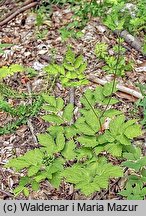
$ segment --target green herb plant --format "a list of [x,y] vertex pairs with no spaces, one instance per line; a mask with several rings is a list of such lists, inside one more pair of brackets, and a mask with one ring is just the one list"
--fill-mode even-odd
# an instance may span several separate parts
[[[79,110],[79,114],[76,119],[72,121],[75,109],[71,103],[66,104],[62,98],[56,97],[44,92],[41,96],[44,102],[42,106],[43,114],[42,119],[50,124],[45,133],[37,135],[40,147],[27,152],[22,156],[10,159],[4,167],[11,167],[17,171],[25,173],[25,176],[21,178],[19,184],[13,191],[15,196],[19,195],[22,191],[26,197],[29,196],[29,190],[38,190],[42,181],[48,180],[54,188],[59,188],[62,181],[73,184],[76,190],[80,190],[84,195],[88,196],[95,192],[100,191],[109,187],[109,180],[112,178],[119,178],[124,176],[123,168],[125,166],[129,169],[133,168],[128,161],[124,161],[127,155],[132,153],[137,163],[135,173],[143,183],[140,187],[143,191],[138,197],[144,199],[144,175],[145,157],[139,156],[135,156],[135,151],[132,152],[133,144],[133,139],[143,134],[142,130],[136,119],[127,120],[122,113],[111,106],[119,102],[113,95],[117,90],[116,86],[116,80],[103,86],[98,86],[93,90],[87,89],[80,99],[81,107]],[[48,75],[59,79],[64,87],[74,87],[84,85],[88,82],[84,74],[87,65],[84,61],[81,55],[76,57],[75,53],[69,48],[61,65],[55,64],[48,65],[44,69]],[[120,42],[118,45],[118,58],[114,74],[116,78],[118,68],[118,62],[120,54]],[[124,162],[118,165],[114,165],[111,161],[111,156]],[[106,120],[109,120],[109,127],[104,127]],[[106,55],[106,49],[100,48],[104,50],[102,57]],[[15,112],[9,106],[10,112]],[[126,194],[121,195],[129,198]],[[129,160],[134,160],[129,158]]]
[[117,24],[121,26],[121,30],[127,30],[131,33],[133,33],[136,35],[137,35],[142,31],[145,29],[145,25],[144,25],[146,20],[145,15],[145,2],[142,0],[138,1],[133,2],[133,4],[128,4],[125,2],[124,1],[114,5],[110,10],[110,13],[104,18],[105,22],[105,23],[109,28],[113,30],[117,29]]
[[85,75],[84,76],[84,72],[87,66],[87,64],[84,60],[82,55],[80,55],[76,57],[74,52],[69,48],[68,49],[64,58],[64,60],[62,64],[60,65],[53,63],[55,64],[50,64],[44,68],[44,70],[48,75],[51,78],[53,78],[53,80],[59,78],[63,86],[75,87],[78,86],[87,84],[88,82]]
[[[37,8],[35,12],[36,14],[36,23],[35,21],[36,29],[36,35],[38,39],[44,39],[46,36],[48,32],[48,25],[50,28],[50,23],[49,19],[50,21],[51,9],[52,11],[51,6],[49,8],[49,5],[45,6],[44,6],[42,2],[42,5],[38,8]],[[47,28],[44,27],[44,23],[47,27]]]
[[18,64],[13,64],[9,66],[4,66],[0,68],[0,80],[1,80],[6,77],[10,75],[14,75],[12,74],[19,72],[23,72],[24,71],[24,67]]
[[[37,99],[34,98],[33,102],[32,104],[22,105],[21,105],[14,107],[4,100],[5,99],[0,100],[0,110],[7,113],[13,117],[13,120],[6,125],[2,127],[0,127],[0,135],[7,134],[14,132],[15,132],[16,128],[17,130],[19,126],[23,124],[26,124],[28,119],[31,117],[35,116],[39,111],[41,107],[43,101],[41,97],[37,97]],[[27,96],[28,98],[28,95]]]
[[[107,44],[103,42],[100,42],[96,44],[95,49],[95,54],[97,57],[105,62],[105,66],[102,67],[103,71],[105,71],[110,74],[113,74],[115,70],[116,66],[117,67],[117,71],[116,76],[124,76],[126,71],[130,71],[132,69],[133,63],[129,61],[129,62],[126,61],[126,57],[124,56],[125,50],[126,49],[122,47],[122,45],[119,46],[119,49],[117,44],[113,46],[113,51],[116,56],[118,52],[120,53],[118,67],[117,64],[117,59],[115,55],[109,55],[108,52],[108,48]],[[120,37],[120,44],[122,44],[123,41]]]
[[[26,169],[26,176],[21,178],[18,186],[14,190],[15,197],[22,191],[27,197],[29,193],[28,188],[31,185],[32,190],[38,190],[40,182],[47,179],[54,187],[58,188],[62,180],[74,184],[76,189],[79,189],[84,195],[88,196],[94,192],[103,189],[108,188],[110,178],[122,177],[123,175],[122,167],[113,165],[108,159],[108,152],[115,157],[123,158],[123,152],[128,152],[128,147],[132,146],[131,142],[133,138],[138,136],[142,133],[139,125],[136,124],[136,120],[132,120],[126,121],[120,111],[111,108],[105,111],[104,114],[100,120],[103,125],[108,116],[111,120],[109,129],[101,130],[99,119],[103,110],[101,110],[102,105],[106,105],[112,85],[110,82],[103,87],[98,87],[94,90],[87,90],[84,96],[80,98],[83,108],[80,109],[80,117],[75,122],[71,124],[71,121],[73,117],[74,108],[72,104],[65,105],[62,98],[57,98],[44,94],[42,96],[45,102],[42,108],[48,113],[41,118],[50,123],[46,133],[40,134],[37,136],[41,147],[38,149],[31,150],[24,155],[10,160],[6,166],[14,168],[17,172]],[[118,101],[112,97],[111,104],[115,104]],[[94,113],[90,107],[91,103],[94,110]],[[124,129],[120,132],[120,128]],[[129,131],[131,132],[129,136]]]
[[[0,110],[12,116],[13,118],[13,120],[2,127],[0,127],[0,135],[11,133],[15,131],[21,124],[23,124],[27,123],[28,118],[36,115],[40,109],[43,101],[41,96],[37,96],[33,95],[33,100],[32,104],[29,104],[29,102],[26,106],[26,101],[29,97],[29,95],[24,93],[19,93],[9,87],[8,87],[3,83],[3,79],[7,77],[7,76],[11,76],[18,72],[24,72],[25,70],[26,69],[22,66],[18,64],[13,64],[8,67],[9,66],[4,66],[1,68],[0,69]],[[25,100],[23,105],[19,105],[15,106],[11,105],[7,102],[7,98],[16,99],[21,99]]]
[[127,197],[128,200],[141,200],[145,199],[146,193],[146,188],[145,184],[146,180],[146,156],[143,156],[141,152],[141,149],[137,147],[133,147],[130,151],[123,154],[123,158],[128,159],[121,164],[125,167],[127,167],[130,169],[131,173],[127,178],[125,189],[120,192],[119,194],[125,197]]

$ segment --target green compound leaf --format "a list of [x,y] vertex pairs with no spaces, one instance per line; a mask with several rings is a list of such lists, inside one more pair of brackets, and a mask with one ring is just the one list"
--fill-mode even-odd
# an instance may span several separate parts
[[106,98],[100,103],[103,105],[107,105],[108,104],[113,105],[119,102],[117,99],[113,98],[112,97],[109,102],[109,99],[110,98]]
[[12,64],[12,65],[8,67],[6,66],[1,67],[0,70],[0,79],[2,79],[10,75],[14,75],[12,74],[19,72],[24,72],[24,67],[18,64]]
[[81,136],[77,138],[77,141],[85,147],[89,147],[92,148],[96,146],[97,144],[96,137],[92,136]]
[[81,55],[77,57],[74,63],[74,68],[76,69],[80,67],[83,62],[83,56]]
[[120,134],[120,129],[125,120],[125,117],[122,115],[115,118],[115,119],[110,122],[109,129],[112,134],[116,136],[118,134]]
[[73,111],[74,107],[73,104],[68,104],[65,108],[63,114],[63,116],[62,117],[66,120],[70,122],[73,116]]
[[114,156],[119,157],[122,155],[122,145],[117,143],[110,143],[112,144],[107,144],[104,148],[107,152]]
[[34,175],[40,170],[40,166],[30,166],[28,169],[28,177],[30,177]]
[[124,123],[121,128],[121,131],[124,133],[126,129],[130,126],[134,125],[137,121],[137,119],[133,119],[131,120],[130,120]]
[[98,146],[94,148],[94,151],[96,155],[100,154],[103,150],[104,152],[104,146]]
[[123,144],[124,145],[131,145],[131,142],[125,135],[121,134],[121,135],[116,136],[116,140],[120,142],[119,143]]
[[[73,66],[70,64],[66,62],[63,63],[64,68],[68,70],[69,71],[74,71],[75,70],[74,66]],[[69,78],[71,77],[66,77]]]
[[13,191],[14,195],[16,196],[22,192],[23,192],[23,191],[25,187],[20,185],[16,187]]
[[57,98],[56,101],[56,107],[57,111],[61,111],[62,110],[64,106],[64,102],[62,98]]
[[63,149],[65,145],[65,138],[63,134],[64,133],[59,132],[61,133],[58,133],[56,139],[56,143],[57,147],[56,148],[57,152],[60,152],[62,149],[63,151]]
[[98,140],[100,144],[101,143],[102,144],[103,143],[107,143],[107,142],[111,143],[115,141],[114,135],[113,137],[109,130],[106,130],[104,134],[101,136],[100,136]]
[[136,171],[137,171],[141,168],[141,164],[137,162],[131,161],[126,161],[122,163],[123,166],[133,169]]
[[43,105],[42,108],[44,110],[50,112],[56,113],[57,111],[56,107],[47,105]]
[[74,125],[70,125],[72,126],[66,127],[64,128],[65,132],[65,135],[67,139],[71,138],[77,134],[77,130],[75,126]]
[[16,157],[16,159],[12,159],[4,166],[7,167],[11,167],[15,169],[17,171],[21,170],[21,169],[29,167],[30,165],[29,161],[21,160],[22,157],[19,157],[19,161]]
[[80,73],[80,74],[84,72],[86,70],[87,66],[87,62],[84,62],[78,69],[78,73]]
[[24,196],[28,197],[29,196],[29,192],[28,188],[24,187],[23,192]]
[[58,73],[58,69],[57,71],[56,67],[54,67],[53,63],[51,66],[51,64],[43,68],[44,71],[51,75],[57,75]]
[[79,122],[79,118],[78,121],[76,121],[75,125],[78,130],[78,133],[82,133],[86,135],[95,135],[95,131],[85,122],[81,123]]
[[66,129],[61,126],[55,125],[53,126],[49,126],[51,127],[47,128],[47,130],[50,134],[50,135],[54,137],[54,138],[57,137],[58,132],[59,133],[64,133],[64,129]]
[[49,181],[54,188],[59,188],[62,178],[61,172],[55,172],[57,173],[53,173],[52,177],[53,178],[49,180]]
[[103,87],[101,86],[97,86],[94,92],[94,95],[96,102],[101,103],[105,98],[105,96],[103,94]]
[[95,108],[93,113],[93,110],[86,110],[82,109],[80,112],[84,115],[86,123],[96,132],[98,132],[100,128],[99,117],[99,111],[96,109]]
[[107,117],[111,118],[117,115],[123,114],[122,113],[122,112],[118,110],[114,109],[109,109],[105,111],[104,116]]
[[26,153],[25,154],[24,156],[20,156],[20,157],[13,159],[12,159],[4,166],[7,167],[11,167],[17,170],[18,171],[24,168],[30,167],[31,165],[38,166],[40,164],[41,164],[43,156],[42,152],[38,149],[33,149],[35,150],[31,150]]
[[65,75],[65,70],[63,66],[62,65],[54,64],[53,65],[56,70],[57,70],[58,74]]
[[146,195],[146,190],[145,190],[146,188],[142,188],[139,184],[134,185],[136,186],[130,185],[126,185],[126,189],[122,190],[119,194],[123,196],[127,197],[128,200],[143,200],[145,195]]
[[140,159],[142,156],[141,149],[139,148],[134,148],[134,152],[130,153],[131,152],[127,152],[123,153],[123,157],[127,159],[127,160],[131,160],[134,161]]
[[74,63],[75,59],[75,53],[69,48],[66,53],[65,60],[72,64]]
[[74,159],[76,155],[75,152],[76,145],[75,144],[73,140],[69,140],[71,141],[66,142],[65,147],[62,152],[61,154],[68,160]]
[[51,114],[47,114],[49,115],[45,115],[41,118],[44,120],[48,122],[55,123],[59,125],[65,122],[64,121],[61,117],[57,116],[59,115]]
[[108,179],[111,177],[119,177],[123,176],[123,172],[121,168],[117,166],[114,166],[105,162],[100,162],[100,159],[98,163],[98,161],[89,163],[86,165],[76,164],[71,167],[65,169],[63,173],[63,175],[66,179],[66,181],[75,184],[75,185],[76,188],[81,190],[84,194],[88,196],[89,195],[93,193],[94,191],[98,191],[102,188],[107,188],[108,186]]
[[35,181],[33,181],[32,183],[31,181],[32,190],[34,191],[38,191],[39,189],[39,183]]
[[91,159],[93,155],[93,154],[90,148],[87,148],[83,147],[81,148],[76,150],[76,154],[78,154],[76,156],[78,160],[85,158]]
[[141,126],[136,124],[128,127],[127,128],[124,133],[129,139],[133,139],[135,137],[142,135],[142,133]]
[[56,98],[54,96],[50,96],[46,94],[42,94],[42,96],[45,101],[46,102],[50,105],[54,107],[56,107]]
[[52,178],[52,174],[51,173],[49,174],[45,171],[41,171],[41,173],[37,174],[34,178],[34,179],[37,183],[42,182],[40,181],[47,179],[45,178],[51,179]]
[[44,146],[46,149],[48,153],[48,154],[52,155],[54,152],[55,143],[54,140],[51,135],[46,133],[47,134],[39,134],[37,137],[40,145]]

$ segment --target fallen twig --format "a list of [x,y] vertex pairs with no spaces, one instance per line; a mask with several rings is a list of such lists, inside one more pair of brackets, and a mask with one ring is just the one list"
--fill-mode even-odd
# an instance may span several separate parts
[[[138,98],[139,99],[143,99],[143,97],[141,93],[129,88],[124,86],[120,84],[116,84],[118,85],[116,86],[119,91],[132,95],[134,97]],[[94,76],[90,76],[92,75],[88,76],[89,81],[93,82],[97,84],[104,85],[108,82],[107,81],[100,79]]]
[[[73,106],[75,105],[75,87],[71,87],[69,91],[69,102],[74,105]],[[75,119],[74,120],[74,116],[72,120],[70,123],[73,124]]]
[[[31,118],[30,117],[27,121],[27,124],[29,128],[32,135],[33,140],[35,144],[38,144],[37,138],[34,132],[34,128],[33,127]],[[27,82],[27,87],[30,98],[30,102],[32,105],[32,94],[30,84],[31,83]]]
[[75,88],[73,87],[71,87],[69,91],[69,102],[74,105],[75,101]]
[[0,192],[10,197],[13,197],[13,194],[12,194],[1,189],[0,188]]
[[39,4],[38,0],[37,2],[32,2],[32,0],[30,1],[31,0],[27,1],[19,8],[19,7],[15,10],[13,10],[9,13],[11,14],[6,15],[6,17],[1,21],[0,22],[0,26],[2,26],[9,22],[11,20],[19,14],[35,6]]
[[114,32],[115,34],[120,36],[121,37],[132,47],[136,50],[142,53],[143,56],[146,56],[145,52],[144,54],[142,48],[142,44],[139,40],[139,39],[130,34],[128,31],[124,30],[123,31],[115,30]]

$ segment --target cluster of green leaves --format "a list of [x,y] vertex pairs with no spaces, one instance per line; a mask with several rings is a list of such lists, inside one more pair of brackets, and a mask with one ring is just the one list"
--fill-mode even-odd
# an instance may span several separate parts
[[113,30],[117,29],[121,30],[125,29],[129,31],[130,33],[134,33],[136,34],[145,29],[145,24],[146,20],[145,15],[145,1],[143,0],[139,0],[141,1],[130,3],[129,3],[122,1],[117,4],[116,4],[111,8],[110,12],[105,19],[105,23],[109,28]]
[[81,1],[82,0],[76,1],[72,0],[70,1],[67,2],[70,3],[71,10],[72,10],[74,14],[72,17],[72,18],[71,22],[64,27],[59,30],[60,33],[63,41],[66,41],[68,38],[73,37],[78,39],[78,38],[82,37],[84,33],[81,31],[85,26],[92,16],[93,17],[100,17],[107,12],[108,8],[112,6],[115,3],[107,0],[99,3],[95,0],[89,1],[85,0]]
[[72,23],[71,23],[69,24],[65,27],[60,28],[59,31],[61,35],[61,37],[63,41],[68,41],[66,40],[70,38],[74,38],[78,39],[82,37],[84,35],[82,31],[78,31],[80,30],[76,31],[74,28],[73,30]]
[[125,189],[120,192],[119,194],[126,197],[130,200],[142,200],[145,198],[146,194],[146,189],[145,185],[146,179],[146,156],[143,156],[141,152],[141,149],[137,147],[138,148],[133,147],[130,151],[123,154],[123,158],[128,159],[121,164],[126,167],[127,167],[131,170],[132,174],[128,176],[126,184]]
[[[96,191],[107,188],[109,183],[109,179],[123,176],[123,171],[121,167],[108,162],[107,155],[105,157],[105,152],[110,153],[114,156],[121,157],[123,152],[128,152],[127,146],[131,146],[131,139],[141,134],[141,130],[139,125],[135,124],[136,120],[130,120],[126,122],[120,111],[111,108],[105,111],[103,115],[101,105],[106,105],[109,96],[113,93],[112,90],[113,83],[108,83],[103,87],[99,86],[94,90],[87,90],[80,100],[83,106],[80,110],[80,116],[73,124],[72,121],[74,109],[72,104],[65,105],[63,100],[46,94],[42,94],[43,99],[45,102],[42,108],[47,114],[41,117],[46,121],[50,123],[46,133],[40,134],[38,136],[38,140],[41,146],[39,149],[35,149],[28,152],[24,155],[10,160],[6,166],[7,167],[11,167],[19,171],[26,169],[26,176],[21,178],[18,186],[13,190],[16,196],[22,191],[27,197],[29,193],[28,186],[31,185],[33,190],[38,190],[40,182],[46,179],[55,187],[58,188],[62,180],[74,184],[76,189],[80,189],[82,193],[88,196],[89,195]],[[111,118],[109,129],[107,129],[103,132],[101,132],[101,127],[107,118]],[[115,104],[118,101],[112,97],[111,104]]]
[[50,20],[49,22],[50,18],[51,11],[52,9],[51,4],[45,5],[46,4],[42,2],[42,3],[39,8],[36,9],[36,23],[35,21],[36,29],[36,34],[37,38],[41,39],[45,38],[48,32],[48,29],[44,28],[42,28],[45,23],[48,26],[50,26]]
[[2,49],[7,48],[8,48],[14,44],[9,44],[3,43],[5,44],[0,44],[0,54],[3,54],[4,52],[4,50]]
[[10,75],[14,75],[12,74],[19,72],[24,72],[24,67],[18,64],[13,64],[9,66],[4,66],[0,68],[0,80]]
[[92,17],[102,17],[106,16],[107,12],[111,6],[112,7],[115,4],[119,2],[117,1],[112,1],[106,0],[101,2],[97,2],[96,0],[89,1],[83,0],[85,1],[76,1],[76,3],[71,4],[71,7],[74,13],[73,20],[71,24],[72,25],[67,26],[70,30],[74,28],[77,29],[83,29],[83,28],[87,23],[90,19]]
[[30,96],[27,94],[23,93],[19,93],[6,85],[6,84],[3,83],[3,79],[7,77],[7,76],[11,76],[15,74],[14,73],[27,71],[29,77],[36,75],[36,71],[31,68],[26,68],[18,64],[13,64],[9,66],[4,66],[0,68],[0,110],[6,113],[7,113],[13,117],[13,120],[2,127],[0,127],[0,135],[1,135],[13,132],[22,124],[26,123],[29,117],[35,116],[39,111],[42,105],[43,101],[42,97],[40,96],[32,95],[33,99],[33,103],[32,104],[26,103],[28,102],[23,100],[24,104],[16,106],[10,105],[7,101],[8,97],[14,100],[17,99],[23,99],[27,100]]
[[97,152],[99,152],[105,150],[114,156],[122,156],[122,153],[126,148],[127,147],[131,146],[131,140],[136,137],[140,135],[141,135],[141,129],[140,125],[136,124],[135,125],[136,121],[135,119],[125,122],[125,117],[121,115],[110,122],[109,129],[105,131],[105,133],[104,134],[99,136],[98,139],[100,146],[96,148]]
[[84,76],[84,72],[87,66],[87,64],[84,60],[82,55],[80,55],[77,57],[76,57],[74,52],[69,48],[66,53],[63,63],[61,65],[55,64],[51,64],[45,67],[44,70],[44,71],[48,73],[49,77],[58,77],[60,80],[63,86],[75,87],[77,86],[86,85],[88,82],[85,75]]
[[[114,74],[116,70],[116,75],[119,76],[124,76],[126,71],[128,71],[132,69],[132,62],[126,62],[126,57],[124,56],[123,55],[126,49],[121,46],[116,46],[118,45],[113,46],[113,49],[114,53],[119,55],[118,61],[118,65],[117,62],[117,57],[112,55],[109,55],[108,52],[108,45],[106,43],[100,42],[102,43],[97,43],[95,47],[95,53],[98,58],[104,61],[106,65],[102,67],[103,70],[110,74]],[[120,39],[120,43],[124,42],[122,41],[124,40]]]
[[[144,36],[146,17],[145,7],[146,5],[144,0],[139,0],[141,1],[137,1],[130,3],[128,3],[124,1],[120,1],[118,4],[114,4],[110,9],[110,13],[107,13],[107,15],[104,13],[105,16],[103,17],[104,23],[107,26],[112,30],[118,30],[123,31],[121,30],[126,30],[132,34],[139,36],[141,33]],[[146,44],[145,39],[144,37],[142,50],[145,55],[146,52]]]
[[0,99],[9,98],[19,98],[17,99],[23,98],[23,99],[28,97],[28,94],[22,93],[17,92],[19,91],[14,90],[7,85],[2,82],[0,82]]
[[11,133],[15,131],[20,125],[28,123],[27,122],[28,118],[32,117],[36,115],[38,115],[37,114],[41,108],[43,101],[42,97],[40,96],[39,96],[35,98],[34,99],[32,104],[22,105],[16,106],[14,107],[8,103],[8,102],[3,99],[0,100],[0,110],[9,114],[13,117],[13,120],[6,125],[2,127],[0,127],[0,135]]
[[45,4],[42,6],[40,8],[37,12],[37,25],[41,26],[43,24],[44,18],[44,14],[48,14],[48,7],[50,15],[50,9],[53,4],[58,4],[62,7],[65,3],[69,3],[71,8],[74,13],[74,15],[72,18],[72,22],[68,24],[64,28],[60,29],[61,37],[62,35],[63,40],[65,40],[70,37],[78,37],[82,36],[82,32],[80,31],[87,23],[91,17],[102,17],[103,20],[106,26],[107,26],[112,30],[127,30],[131,33],[133,33],[137,34],[141,31],[145,30],[145,24],[146,20],[145,11],[145,2],[144,0],[136,1],[132,3],[130,3],[124,0],[107,0],[98,2],[95,0],[89,1],[83,0],[85,1],[76,1],[72,0],[68,1],[64,0],[57,0],[53,1],[50,1]]

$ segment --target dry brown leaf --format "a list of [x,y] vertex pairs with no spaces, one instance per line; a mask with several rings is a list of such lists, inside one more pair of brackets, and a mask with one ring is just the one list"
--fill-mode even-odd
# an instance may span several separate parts
[[146,61],[142,62],[144,63],[139,64],[137,68],[134,69],[138,72],[146,72]]

